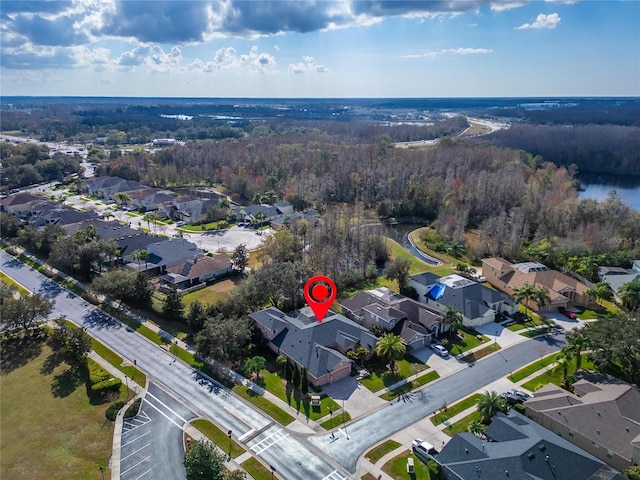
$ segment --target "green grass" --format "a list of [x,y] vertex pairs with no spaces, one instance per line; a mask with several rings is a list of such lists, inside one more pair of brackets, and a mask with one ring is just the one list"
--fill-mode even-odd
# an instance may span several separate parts
[[523,379],[528,377],[537,371],[553,363],[555,358],[556,354],[554,353],[543,358],[515,372],[507,378],[513,382],[518,382]]
[[122,357],[121,357],[105,346],[96,339],[92,338],[92,348],[97,354],[137,383],[144,388],[146,387],[146,375],[141,371],[132,365],[128,365],[124,366]]
[[361,384],[374,393],[392,385],[404,379],[429,368],[427,365],[408,355],[402,360],[396,362],[396,370],[392,373],[387,369],[384,361],[377,361],[369,363],[366,367],[371,375],[360,380]]
[[388,440],[368,451],[365,456],[371,463],[375,464],[379,460],[385,455],[401,446],[399,442],[392,440]]
[[204,225],[205,228],[203,230],[203,225],[186,225],[180,228],[186,231],[196,232],[212,230],[225,229],[229,229],[232,225],[227,222],[223,220],[218,222],[213,222],[205,224]]
[[472,363],[501,349],[500,345],[496,343],[492,343],[487,346],[473,352],[461,358],[461,360],[468,363]]
[[41,369],[52,350],[43,344],[15,350],[9,363],[5,354],[9,341],[3,341],[3,362],[0,380],[0,415],[2,419],[2,428],[0,432],[0,448],[2,455],[0,466],[0,478],[18,480],[68,479],[73,480],[100,479],[99,466],[105,469],[105,478],[110,478],[109,461],[112,452],[113,424],[105,419],[105,413],[108,403],[98,405],[92,404],[88,397],[85,382],[69,374],[69,367],[60,364],[50,375],[41,375]]
[[266,467],[261,463],[254,457],[252,457],[247,460],[240,465],[255,480],[270,480],[273,478],[280,478],[277,474],[277,470],[274,476],[271,470]]
[[[386,243],[391,259],[404,258],[410,262],[410,275],[412,275],[429,270],[430,265],[417,258],[398,243],[390,238],[386,238]],[[393,284],[397,284],[394,280]]]
[[[330,408],[334,411],[340,408],[338,404],[330,397],[325,394],[321,395],[321,402],[320,407],[312,408],[309,403],[299,392],[295,391],[291,385],[287,386],[286,381],[276,373],[271,372],[267,370],[262,370],[260,379],[256,382],[261,386],[291,406],[296,408],[298,412],[302,411],[309,418],[315,421],[327,415]],[[273,364],[267,367],[276,367]]]
[[[522,387],[530,391],[534,392],[541,388],[546,384],[551,383],[560,386],[563,379],[563,375],[562,368],[555,367],[548,370],[542,374],[523,384]],[[587,359],[586,354],[582,354],[582,363],[581,368],[584,369],[591,370],[595,369],[595,365]],[[575,364],[572,364],[569,369],[569,375],[574,374],[573,368]]]
[[[211,442],[219,447],[224,451],[228,453],[229,451],[229,438],[226,432],[225,432],[209,421],[204,419],[192,420],[191,424],[206,436]],[[245,452],[245,449],[239,445],[233,438],[231,441],[231,457],[236,458]]]
[[431,371],[403,385],[381,395],[380,398],[385,400],[390,401],[396,398],[430,382],[435,380],[440,377],[437,371]]
[[262,396],[257,394],[247,387],[243,385],[237,385],[232,388],[234,392],[270,416],[275,420],[284,426],[285,426],[294,421],[294,418],[286,412],[272,403]]
[[517,321],[515,320],[504,325],[508,329],[512,331],[519,331],[527,328],[534,327],[543,327],[551,324],[552,323],[541,318],[536,314],[530,310],[527,312],[528,316],[526,319],[523,315],[522,320]]
[[458,330],[458,335],[452,337],[448,346],[447,347],[451,354],[455,356],[477,347],[482,344],[487,342],[491,339],[484,335],[480,335],[480,339],[477,338],[478,333],[464,329]]
[[[427,465],[425,464],[409,450],[392,459],[382,466],[382,470],[396,480],[403,480],[407,479],[418,480],[430,480],[430,476]],[[414,475],[407,473],[407,459],[411,457],[414,459]]]
[[320,424],[321,427],[328,431],[336,428],[345,423],[348,423],[351,419],[351,418],[348,412],[344,412],[344,416],[341,411],[340,413],[333,414],[333,418],[330,418]]
[[183,303],[187,308],[193,301],[197,300],[206,305],[211,305],[226,298],[235,287],[239,281],[241,277],[236,277],[232,278],[228,278],[215,283],[202,289],[189,293],[183,296]]
[[481,394],[477,393],[463,400],[452,405],[447,407],[446,411],[442,411],[438,413],[435,416],[431,415],[430,419],[434,426],[439,425],[448,419],[451,418],[476,405],[482,396]]
[[532,338],[540,335],[549,333],[552,329],[551,327],[547,326],[545,327],[541,327],[523,332],[520,335],[524,336],[528,338]]
[[0,281],[5,284],[9,286],[15,286],[18,292],[21,296],[28,296],[30,293],[30,291],[17,282],[13,280],[13,279],[2,272],[0,272]]
[[366,472],[361,478],[361,480],[377,480],[377,477],[376,477],[369,472]]
[[469,424],[475,419],[481,419],[480,413],[476,411],[464,417],[457,422],[453,424],[446,427],[444,431],[447,435],[452,436],[458,433],[467,432]]

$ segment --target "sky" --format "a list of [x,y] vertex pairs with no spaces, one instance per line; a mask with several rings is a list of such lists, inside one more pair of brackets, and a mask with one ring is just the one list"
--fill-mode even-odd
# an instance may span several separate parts
[[272,0],[172,1],[128,0],[20,1],[2,0],[0,7],[0,95],[71,96],[308,98],[582,96],[640,96],[640,0],[498,0]]

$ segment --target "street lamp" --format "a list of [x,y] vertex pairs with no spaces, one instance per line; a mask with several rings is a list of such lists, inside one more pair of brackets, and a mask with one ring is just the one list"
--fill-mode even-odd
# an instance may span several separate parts
[[335,436],[333,430],[333,411],[331,406],[328,408],[330,412],[330,432],[331,432],[330,436],[331,438],[335,438]]
[[232,441],[232,430],[230,430],[228,431],[229,443],[229,452],[228,456],[230,460],[231,459]]
[[102,466],[100,466],[99,469],[101,473],[102,480],[104,480],[104,467]]
[[276,471],[275,467],[273,465],[269,465],[271,470],[271,479],[273,480],[274,476],[274,472]]
[[343,405],[342,412],[342,422],[345,433],[346,439],[349,440],[349,436],[348,436],[346,424],[344,414],[345,416],[345,401],[344,396],[342,400]]

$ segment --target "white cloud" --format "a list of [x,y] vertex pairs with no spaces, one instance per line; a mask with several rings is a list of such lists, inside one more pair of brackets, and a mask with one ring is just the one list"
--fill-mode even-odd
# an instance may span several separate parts
[[323,65],[318,65],[313,57],[307,56],[303,56],[304,61],[296,64],[290,64],[288,70],[289,73],[298,74],[302,74],[307,72],[324,73],[330,73],[329,69]]
[[545,0],[545,2],[552,3],[569,4],[573,4],[578,3],[579,0]]
[[467,55],[486,54],[494,52],[492,49],[482,48],[468,48],[460,47],[453,49],[445,49],[438,51],[430,51],[417,54],[411,54],[403,55],[402,58],[434,58],[439,56],[454,55]]
[[200,71],[208,73],[221,70],[241,69],[242,68],[249,69],[252,73],[263,74],[275,67],[277,63],[275,57],[267,53],[260,53],[257,46],[252,46],[249,53],[238,55],[237,51],[232,47],[225,47],[217,50],[212,61],[207,62],[197,59],[186,67],[190,71]]
[[126,69],[144,65],[148,67],[153,73],[168,73],[180,66],[182,59],[182,54],[180,48],[173,46],[169,52],[165,52],[159,45],[145,45],[136,47],[130,51],[124,52],[116,62],[117,65]]
[[503,11],[521,7],[525,6],[529,4],[529,0],[525,0],[521,1],[500,1],[491,3],[490,8],[494,11]]
[[558,24],[560,23],[561,19],[557,13],[553,13],[548,15],[543,14],[539,14],[536,18],[535,22],[531,23],[527,23],[514,28],[519,29],[555,29]]

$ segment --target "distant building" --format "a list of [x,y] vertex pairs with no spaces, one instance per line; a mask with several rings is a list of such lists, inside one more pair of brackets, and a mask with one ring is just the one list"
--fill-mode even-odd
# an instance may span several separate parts
[[176,143],[176,139],[168,138],[160,138],[156,139],[153,139],[152,143],[154,147],[155,146],[170,146],[175,144]]
[[211,257],[195,258],[169,268],[167,268],[167,273],[160,278],[161,282],[166,284],[175,286],[179,289],[184,289],[196,286],[204,283],[209,280],[228,274],[232,269],[231,259],[225,254],[221,254]]
[[600,280],[608,284],[617,300],[620,301],[619,293],[621,288],[628,283],[640,278],[640,260],[633,261],[631,269],[627,269],[616,267],[603,266],[599,267],[597,272]]

